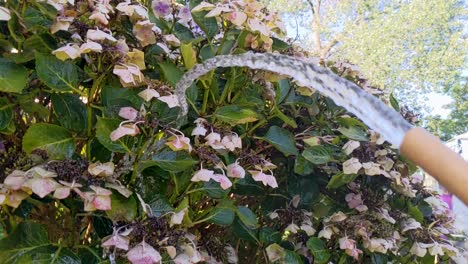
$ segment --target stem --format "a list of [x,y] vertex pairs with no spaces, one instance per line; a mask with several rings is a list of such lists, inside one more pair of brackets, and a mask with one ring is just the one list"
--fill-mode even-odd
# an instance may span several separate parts
[[[91,160],[91,146],[92,136],[93,110],[94,106],[93,104],[97,90],[100,88],[100,85],[103,80],[106,76],[107,71],[104,73],[98,78],[94,81],[92,86],[90,90],[89,91],[87,98],[88,98],[87,107],[87,137],[88,139],[86,147],[86,156],[88,160]],[[99,61],[99,67],[100,65],[100,59]],[[99,73],[99,68],[98,71]]]
[[205,90],[204,92],[203,101],[201,112],[203,114],[207,113],[206,112],[207,106],[209,95],[209,86],[208,88],[203,80],[202,82],[203,86]]
[[226,98],[232,87],[232,85],[233,81],[236,76],[236,70],[237,69],[233,68],[231,70],[232,73],[225,88],[222,93],[220,98],[218,102],[218,105],[222,105],[224,102]]

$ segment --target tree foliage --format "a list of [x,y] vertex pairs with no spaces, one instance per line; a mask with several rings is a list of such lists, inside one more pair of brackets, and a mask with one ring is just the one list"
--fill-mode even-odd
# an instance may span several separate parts
[[319,0],[267,0],[268,5],[276,10],[288,13],[292,17],[297,16],[305,25],[305,32],[301,34],[303,39],[309,40],[307,47],[323,59],[334,60],[343,59],[359,66],[362,71],[374,85],[391,91],[395,89],[434,89],[438,90],[456,84],[466,60],[467,41],[463,36],[462,19],[465,15],[462,1],[452,0],[448,1],[442,0],[413,0],[409,1],[391,0],[386,1],[374,0],[347,1]]

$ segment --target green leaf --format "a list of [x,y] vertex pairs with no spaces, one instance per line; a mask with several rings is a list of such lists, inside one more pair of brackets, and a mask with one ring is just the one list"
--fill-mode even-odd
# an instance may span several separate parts
[[133,195],[128,198],[124,197],[125,196],[118,194],[115,190],[111,196],[111,210],[106,211],[107,216],[115,222],[120,221],[126,221],[130,222],[134,220],[137,215],[138,209],[138,203]]
[[325,243],[321,239],[314,237],[310,237],[306,244],[307,246],[311,251],[314,257],[314,263],[323,264],[323,263],[327,263],[331,255],[329,251],[325,247]]
[[338,130],[339,131],[348,138],[351,139],[359,141],[368,141],[367,132],[363,129],[359,127],[356,126],[346,127],[341,126]]
[[213,180],[208,181],[210,182],[205,182],[202,190],[210,197],[215,199],[219,199],[226,198],[229,193],[229,189],[225,190],[224,190],[219,186],[221,185]]
[[183,151],[176,152],[167,150],[159,153],[153,156],[151,160],[147,160],[140,162],[140,169],[147,168],[153,166],[157,166],[164,170],[172,172],[179,172],[184,171],[193,167],[198,161],[192,159],[189,154]]
[[125,136],[115,141],[110,140],[110,135],[113,130],[117,129],[121,121],[117,119],[108,118],[104,118],[98,117],[96,125],[96,136],[100,143],[109,150],[113,152],[118,152],[123,153],[130,152],[131,147],[133,144],[134,139],[129,136]]
[[274,229],[269,227],[261,227],[259,231],[259,240],[264,243],[266,244],[279,243],[281,240],[281,233]]
[[0,130],[2,130],[6,129],[9,125],[13,118],[13,109],[12,111],[13,104],[10,103],[8,99],[4,97],[0,97]]
[[174,31],[173,31],[177,38],[182,42],[189,42],[194,40],[195,39],[193,34],[191,30],[183,25],[177,22],[176,22],[174,26]]
[[318,146],[307,147],[303,152],[302,155],[305,159],[317,165],[324,164],[332,160],[333,159],[328,149],[323,146],[318,145]]
[[51,99],[54,110],[58,120],[62,126],[70,130],[77,132],[81,132],[86,130],[87,124],[87,110],[83,102],[80,100],[78,95],[68,94],[52,94]]
[[356,174],[345,174],[342,172],[339,173],[334,175],[333,175],[326,187],[328,189],[335,189],[340,187],[354,180],[358,175]]
[[314,165],[303,157],[302,155],[298,155],[296,158],[294,165],[294,172],[297,174],[304,176],[311,174],[314,170]]
[[407,204],[408,210],[408,214],[414,218],[417,221],[421,223],[424,223],[424,218],[423,213],[419,210],[417,206],[412,205],[410,201],[408,201]]
[[273,40],[272,49],[274,50],[278,50],[280,51],[288,49],[291,47],[288,43],[285,42],[280,39],[273,37],[272,40]]
[[211,212],[209,218],[210,218],[208,221],[215,224],[222,225],[231,225],[234,220],[235,214],[235,209],[232,204],[231,202],[222,202],[214,208]]
[[256,121],[260,118],[257,112],[251,108],[239,105],[227,105],[218,108],[214,114],[216,118],[220,120],[233,126],[239,124],[243,124],[252,122]]
[[184,63],[186,69],[190,69],[197,63],[196,56],[196,52],[193,47],[191,42],[186,44],[181,44],[180,49]]
[[4,58],[0,58],[0,92],[15,93],[21,93],[28,81],[28,72],[26,68],[22,65],[18,65],[11,61]]
[[237,206],[237,210],[236,211],[237,215],[243,224],[248,228],[256,228],[258,225],[257,219],[255,214],[247,207],[243,206]]
[[395,98],[393,93],[391,93],[390,96],[390,103],[393,108],[397,111],[399,112],[400,111],[400,107],[398,102],[396,98]]
[[65,264],[81,264],[80,260],[73,252],[66,248],[54,246],[49,242],[47,231],[42,225],[29,221],[18,223],[18,226],[5,238],[0,241],[0,264]]
[[266,140],[268,142],[281,152],[286,156],[293,155],[298,155],[298,150],[295,145],[295,141],[294,136],[292,133],[285,129],[281,128],[277,126],[273,126],[269,128],[266,134],[262,139]]
[[28,38],[24,43],[24,47],[25,49],[34,50],[39,51],[37,52],[49,53],[56,49],[57,49],[57,42],[54,38],[53,36],[48,33],[44,33],[40,34],[36,34]]
[[154,197],[154,198],[147,202],[148,204],[151,208],[151,212],[157,217],[161,216],[161,215],[174,210],[174,209],[171,205],[168,200],[164,195],[160,194],[159,194]]
[[175,87],[177,83],[180,79],[182,77],[183,73],[176,65],[170,62],[163,62],[158,64],[166,80],[174,87]]
[[37,149],[41,149],[46,151],[50,159],[58,159],[71,158],[75,150],[75,142],[73,138],[68,131],[64,128],[56,125],[41,123],[37,124],[34,124],[30,126],[23,138],[23,149],[26,153],[30,154],[33,150]]
[[62,61],[58,59],[52,55],[47,55],[39,53],[36,53],[36,68],[37,74],[40,80],[46,85],[50,88],[57,91],[74,91],[83,94],[78,88],[78,67],[74,64],[70,62],[66,61]]
[[[192,13],[192,17],[196,24],[202,29],[209,39],[211,39],[218,33],[219,29],[218,24],[216,18],[212,17],[205,17],[208,12],[206,11],[200,11],[202,12],[198,12]],[[191,0],[190,3],[190,8],[191,10],[196,6],[202,2],[202,0]]]
[[308,209],[318,200],[320,193],[319,187],[315,181],[315,177],[296,177],[292,176],[288,179],[289,185],[289,193],[291,197],[299,194],[300,200],[298,207],[301,208]]
[[285,250],[285,252],[284,263],[293,264],[302,264],[304,263],[300,256],[296,253],[293,251],[289,250]]

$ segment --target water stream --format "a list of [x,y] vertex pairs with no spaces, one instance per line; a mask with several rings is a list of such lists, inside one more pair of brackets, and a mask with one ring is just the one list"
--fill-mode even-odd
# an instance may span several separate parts
[[252,69],[266,70],[280,74],[289,76],[303,85],[317,90],[324,95],[332,99],[337,105],[341,106],[355,115],[372,129],[378,132],[389,142],[399,147],[403,140],[405,133],[412,127],[400,114],[382,102],[376,97],[366,92],[355,84],[337,75],[328,69],[285,55],[266,53],[258,53],[248,52],[240,55],[221,55],[207,60],[202,64],[198,64],[184,75],[177,84],[175,93],[178,97],[182,109],[181,118],[185,118],[188,112],[188,106],[185,95],[186,89],[197,79],[213,69],[220,67],[248,67]]

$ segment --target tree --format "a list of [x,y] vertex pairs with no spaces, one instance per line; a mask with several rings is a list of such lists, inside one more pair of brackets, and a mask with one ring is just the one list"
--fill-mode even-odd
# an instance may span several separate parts
[[455,100],[450,104],[445,107],[451,110],[449,116],[445,119],[438,115],[438,116],[429,117],[425,124],[426,128],[439,137],[444,140],[448,140],[457,135],[462,134],[468,132],[468,86],[467,82],[463,82],[452,87],[446,92]]
[[398,89],[417,89],[421,88],[436,90],[453,85],[458,80],[462,67],[466,62],[466,53],[467,43],[462,34],[462,26],[460,18],[464,11],[462,2],[457,0],[413,0],[409,1],[393,0],[282,0],[264,0],[271,8],[286,13],[289,17],[300,16],[301,22],[310,23],[311,34],[302,34],[302,38],[309,49],[323,60],[332,60],[343,59],[359,66],[362,71],[375,86],[391,91]]

